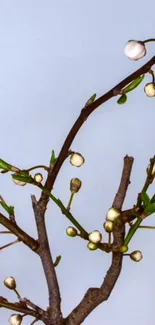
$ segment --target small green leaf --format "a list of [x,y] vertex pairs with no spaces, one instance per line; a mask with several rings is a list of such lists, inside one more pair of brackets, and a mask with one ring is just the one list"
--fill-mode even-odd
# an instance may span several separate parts
[[96,94],[93,94],[86,103],[85,106],[89,106],[90,105],[94,102],[96,98]]
[[146,192],[142,192],[141,195],[141,199],[144,204],[144,207],[148,206],[150,203],[150,199],[147,193]]
[[61,255],[59,255],[58,257],[57,255],[55,262],[54,263],[54,267],[57,267],[59,264],[61,260]]
[[152,203],[148,204],[144,210],[144,213],[148,215],[153,214],[155,211],[155,203]]
[[127,98],[126,94],[123,94],[117,101],[117,103],[121,105],[126,103],[127,99]]
[[12,174],[12,177],[17,180],[20,181],[27,183],[31,183],[30,184],[34,183],[34,182],[33,178],[29,175],[25,173],[20,173],[22,174]]
[[0,205],[5,209],[10,216],[14,216],[14,207],[13,206],[9,206],[5,203],[1,201],[0,200]]
[[51,154],[50,164],[52,168],[54,167],[56,163],[58,158],[55,156],[54,150],[52,150],[52,156]]
[[127,93],[133,90],[138,87],[143,80],[145,76],[146,75],[141,75],[143,76],[140,76],[134,80],[125,88],[123,90],[124,93]]
[[0,159],[0,169],[2,169],[6,171],[10,171],[11,169],[11,165],[4,161],[5,160]]

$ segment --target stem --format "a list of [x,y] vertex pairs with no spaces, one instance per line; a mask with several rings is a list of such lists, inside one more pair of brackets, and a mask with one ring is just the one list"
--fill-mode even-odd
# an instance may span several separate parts
[[47,166],[41,165],[37,165],[39,166],[35,166],[25,170],[28,172],[29,172],[35,169],[42,168],[46,170],[48,173],[49,169]]
[[0,231],[0,234],[14,234],[10,231]]
[[112,245],[111,244],[111,233],[108,233],[108,246]]
[[152,82],[155,83],[155,78],[153,70],[150,69],[149,73],[152,75]]
[[69,201],[67,208],[68,212],[70,210],[71,204],[72,203],[75,192],[71,192],[70,198]]
[[154,42],[155,42],[155,39],[153,38],[149,38],[151,39],[147,39],[143,41],[143,43]]
[[155,231],[155,227],[151,226],[139,226],[139,228],[154,229]]
[[1,250],[8,247],[21,241],[22,240],[18,239],[5,245],[1,247],[0,246],[0,250]]
[[124,246],[127,246],[131,240],[134,234],[139,227],[142,221],[143,221],[140,217],[130,229],[124,241]]
[[[39,184],[39,188],[41,188],[43,192],[55,202],[57,206],[59,206],[63,214],[73,223],[76,228],[77,226],[77,229],[83,233],[86,237],[88,237],[88,233],[87,232],[78,222],[72,215],[65,207],[61,201],[61,200],[58,199],[51,193],[41,184]],[[35,185],[37,185],[36,183]]]
[[14,291],[16,294],[19,300],[20,298],[21,300],[21,297],[19,293],[15,288]]

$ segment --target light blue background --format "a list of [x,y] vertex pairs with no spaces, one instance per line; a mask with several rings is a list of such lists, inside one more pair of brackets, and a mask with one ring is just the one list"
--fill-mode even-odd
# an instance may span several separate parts
[[[121,0],[115,1],[90,0],[80,1],[49,1],[31,0],[15,1],[0,0],[0,140],[0,158],[24,169],[37,164],[48,164],[52,148],[58,154],[64,140],[84,104],[95,91],[99,97],[143,64],[154,55],[155,44],[147,44],[148,52],[145,58],[137,62],[130,61],[124,55],[124,45],[130,39],[142,40],[154,36],[155,25],[154,18],[155,4],[153,0],[146,2],[132,0],[127,2]],[[64,164],[54,186],[54,194],[67,205],[70,193],[69,182],[72,177],[78,177],[84,182],[81,190],[73,202],[72,213],[89,232],[98,228],[107,240],[102,226],[107,210],[111,205],[119,183],[123,164],[123,158],[126,154],[134,156],[135,161],[131,178],[131,183],[125,203],[123,208],[131,208],[136,201],[137,194],[143,186],[146,168],[150,158],[155,154],[155,135],[154,131],[155,111],[155,99],[147,98],[143,90],[144,84],[152,79],[147,74],[145,81],[135,92],[130,93],[126,106],[118,106],[114,98],[97,109],[90,117],[80,131],[71,148],[82,153],[86,160],[85,164],[79,169],[71,166],[68,159]],[[130,246],[130,251],[140,248],[145,258],[138,264],[125,257],[122,273],[108,301],[99,306],[84,322],[85,325],[102,324],[110,325],[135,324],[140,321],[141,325],[154,325],[155,277],[155,232],[139,230]],[[99,251],[93,252],[88,251],[86,242],[78,238],[72,239],[66,236],[65,231],[70,224],[51,201],[46,217],[53,258],[61,253],[63,259],[57,270],[62,298],[62,309],[65,317],[79,303],[89,286],[101,286],[112,257]],[[10,275],[15,276],[20,294],[44,308],[47,307],[48,300],[47,289],[41,264],[38,257],[21,243],[0,252],[0,294],[12,301],[17,300],[14,294],[3,285],[4,278]],[[39,198],[40,191],[30,186],[18,187],[12,181],[10,175],[0,175],[0,193],[9,204],[15,206],[16,218],[18,224],[33,237],[37,237],[34,217],[31,205],[30,194],[35,194]],[[8,318],[13,312],[0,308],[0,322],[8,325]],[[15,237],[0,235],[0,247]],[[22,324],[27,325],[34,319],[26,316]],[[146,223],[155,225],[154,216]],[[154,194],[154,184],[148,193]]]

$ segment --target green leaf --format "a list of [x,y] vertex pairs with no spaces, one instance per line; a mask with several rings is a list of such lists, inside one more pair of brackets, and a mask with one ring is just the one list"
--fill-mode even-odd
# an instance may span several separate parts
[[0,200],[0,205],[5,209],[10,216],[14,216],[14,207],[13,206],[9,206],[5,203],[1,201]]
[[25,173],[20,173],[22,174],[12,174],[12,177],[17,180],[20,181],[27,183],[31,183],[30,184],[34,183],[34,182],[33,178],[29,175]]
[[121,105],[126,103],[127,99],[127,98],[126,94],[123,94],[117,101],[117,103]]
[[96,94],[93,94],[86,103],[85,106],[89,106],[90,105],[94,102],[96,98]]
[[155,211],[155,203],[152,203],[148,204],[144,210],[144,213],[148,215],[153,214]]
[[58,257],[57,255],[55,262],[54,263],[54,267],[57,267],[59,264],[61,260],[61,255],[59,255]]
[[4,161],[5,160],[0,159],[0,169],[2,169],[6,171],[10,171],[11,169],[11,165]]
[[55,156],[54,150],[52,150],[52,156],[51,154],[50,164],[52,168],[54,167],[56,163],[58,158]]
[[123,89],[123,92],[127,93],[133,90],[138,87],[143,80],[145,76],[146,75],[143,75],[136,78],[136,79],[131,82],[128,86]]
[[146,192],[142,192],[141,195],[141,199],[144,204],[144,207],[148,206],[150,203],[150,199],[147,193]]

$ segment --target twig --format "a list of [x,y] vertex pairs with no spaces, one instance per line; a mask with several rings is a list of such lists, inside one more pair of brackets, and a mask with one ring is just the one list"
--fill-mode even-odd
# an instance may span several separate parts
[[51,322],[53,325],[58,324],[60,323],[62,318],[61,311],[61,300],[57,278],[50,250],[47,234],[46,228],[45,224],[44,213],[39,206],[36,199],[34,195],[32,195],[31,198],[37,227],[39,243],[39,254],[43,267],[47,283],[49,295],[49,309]]
[[[89,288],[84,297],[80,303],[69,315],[65,320],[65,325],[80,325],[84,320],[99,304],[108,299],[111,293],[120,274],[122,266],[122,261],[123,255],[120,253],[113,253],[111,266],[110,267],[102,284],[100,288]],[[113,203],[113,207],[117,207],[118,209],[122,208],[123,203],[127,190],[129,183],[130,176],[133,162],[133,158],[126,156],[124,159],[124,166],[121,179],[120,185],[116,195]],[[125,230],[124,222],[120,219],[117,223],[115,227],[114,234],[114,243],[117,247],[123,245]]]
[[[80,114],[70,131],[62,147],[60,152],[56,163],[53,169],[49,171],[45,184],[45,186],[50,193],[52,189],[55,181],[60,169],[68,154],[68,151],[74,139],[81,127],[87,119],[91,113],[101,105],[116,95],[118,92],[132,81],[143,74],[147,73],[150,69],[155,63],[155,56],[153,56],[147,63],[133,73],[127,77],[114,87],[102,96],[95,101],[90,105],[87,106],[82,109]],[[47,205],[49,198],[47,194],[42,192],[39,202],[39,205],[41,205],[42,209],[46,210]]]
[[12,222],[8,219],[1,213],[0,214],[0,224],[1,224],[10,231],[11,231],[11,233],[15,235],[26,245],[30,248],[37,253],[38,248],[39,246],[38,242],[21,229],[18,225]]

